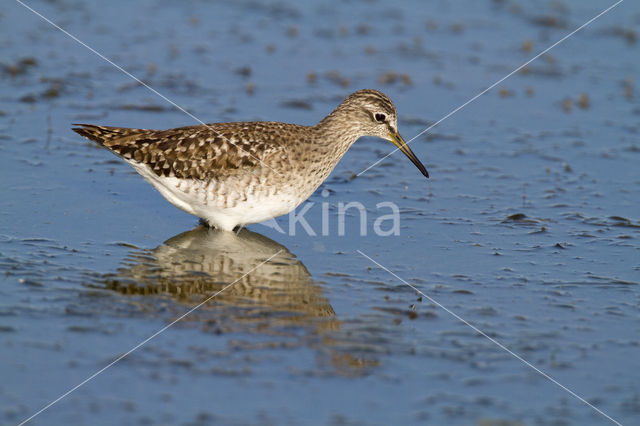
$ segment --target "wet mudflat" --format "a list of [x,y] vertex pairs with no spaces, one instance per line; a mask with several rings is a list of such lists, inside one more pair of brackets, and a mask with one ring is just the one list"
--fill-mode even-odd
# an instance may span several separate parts
[[[201,228],[196,219],[171,206],[126,164],[71,132],[71,123],[82,122],[145,128],[165,128],[196,124],[189,117],[16,2],[0,7],[0,177],[3,185],[0,206],[0,424],[17,424],[172,322],[180,321],[35,418],[32,424],[471,424],[484,425],[609,424],[609,420],[448,313],[435,300],[624,425],[640,422],[640,121],[639,54],[640,6],[628,0],[411,143],[433,177],[427,181],[399,152],[362,174],[357,175],[394,148],[387,142],[366,138],[356,144],[305,207],[304,221],[285,216],[265,225],[255,224],[236,235]],[[203,121],[272,120],[314,125],[351,92],[368,86],[386,92],[398,107],[400,132],[408,140],[612,4],[604,1],[525,2],[508,0],[393,4],[368,1],[329,5],[323,2],[109,2],[109,6],[72,1],[30,2],[30,6]],[[390,227],[388,203],[400,210],[399,235],[379,235]],[[341,224],[338,211],[349,202],[366,207],[366,218],[351,208]],[[363,255],[397,274],[399,280]]]

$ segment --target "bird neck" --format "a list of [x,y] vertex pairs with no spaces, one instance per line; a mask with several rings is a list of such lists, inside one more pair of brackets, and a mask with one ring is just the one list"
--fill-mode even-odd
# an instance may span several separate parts
[[314,128],[317,138],[316,142],[326,147],[327,151],[338,155],[340,159],[362,134],[358,121],[353,119],[352,114],[342,108],[341,105],[334,111],[319,122]]

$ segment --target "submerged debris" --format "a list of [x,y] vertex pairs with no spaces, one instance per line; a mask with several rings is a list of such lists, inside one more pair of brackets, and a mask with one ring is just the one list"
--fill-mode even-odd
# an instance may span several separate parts
[[312,104],[308,100],[300,99],[292,99],[288,100],[282,101],[280,105],[287,108],[299,109],[308,110],[312,110],[313,108]]
[[525,214],[521,213],[518,213],[510,215],[505,219],[500,223],[508,223],[529,224],[535,224],[539,223],[539,221],[534,219],[529,219]]
[[3,72],[13,77],[19,75],[24,74],[31,68],[37,66],[37,60],[32,57],[25,57],[12,64],[7,65],[2,63],[1,67]]

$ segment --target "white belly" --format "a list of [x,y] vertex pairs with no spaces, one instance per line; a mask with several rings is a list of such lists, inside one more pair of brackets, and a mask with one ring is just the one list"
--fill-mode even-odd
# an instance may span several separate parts
[[287,213],[295,209],[308,196],[297,191],[290,187],[280,188],[276,191],[262,190],[255,188],[245,191],[241,194],[236,190],[232,190],[230,185],[227,195],[236,198],[229,200],[224,197],[225,189],[224,184],[218,184],[215,192],[211,190],[211,185],[201,181],[188,181],[172,177],[159,177],[146,166],[130,162],[137,172],[156,188],[167,200],[179,208],[191,214],[206,220],[210,225],[220,229],[230,231],[236,227],[264,221]]

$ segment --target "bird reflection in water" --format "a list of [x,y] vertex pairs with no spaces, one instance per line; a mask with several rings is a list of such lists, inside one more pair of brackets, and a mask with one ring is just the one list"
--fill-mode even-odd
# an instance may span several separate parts
[[[141,311],[172,312],[176,317],[185,312],[185,306],[192,307],[205,300],[231,283],[237,281],[177,324],[197,323],[206,332],[216,333],[251,332],[274,336],[291,337],[300,345],[318,348],[328,357],[330,364],[347,374],[353,374],[355,369],[377,365],[377,361],[363,359],[339,348],[341,339],[338,335],[340,324],[328,300],[323,296],[321,284],[313,282],[307,269],[287,248],[260,234],[243,229],[239,233],[219,231],[203,226],[175,236],[153,250],[137,249],[132,250],[116,273],[103,276],[102,283],[109,289],[126,295],[155,297],[137,297],[135,301]],[[291,344],[290,339],[281,339],[282,344]],[[272,259],[255,268],[275,254]]]

